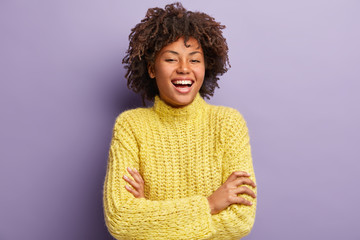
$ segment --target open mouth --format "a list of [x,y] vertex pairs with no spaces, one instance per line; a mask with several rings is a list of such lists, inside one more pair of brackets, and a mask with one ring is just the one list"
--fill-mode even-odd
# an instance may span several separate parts
[[175,87],[180,88],[187,87],[191,87],[194,82],[191,80],[173,80],[172,83]]

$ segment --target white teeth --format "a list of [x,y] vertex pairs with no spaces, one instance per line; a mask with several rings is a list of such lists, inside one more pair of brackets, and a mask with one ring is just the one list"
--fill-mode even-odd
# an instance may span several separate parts
[[191,80],[173,80],[175,81],[171,81],[175,84],[187,85],[190,84],[191,86],[192,82]]

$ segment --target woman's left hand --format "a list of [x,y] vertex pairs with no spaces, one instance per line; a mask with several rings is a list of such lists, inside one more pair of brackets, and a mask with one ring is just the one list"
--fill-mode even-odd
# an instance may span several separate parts
[[124,180],[130,184],[133,188],[127,185],[125,185],[125,189],[127,190],[137,198],[145,198],[144,191],[144,181],[142,177],[138,171],[134,168],[135,169],[131,169],[129,166],[126,170],[130,173],[134,180],[133,180],[128,177],[124,175],[123,178]]

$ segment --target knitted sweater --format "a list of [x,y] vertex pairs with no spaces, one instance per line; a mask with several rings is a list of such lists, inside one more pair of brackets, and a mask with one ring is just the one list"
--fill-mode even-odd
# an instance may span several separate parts
[[[156,96],[153,108],[139,108],[126,111],[119,115],[115,122],[110,148],[103,197],[105,221],[111,235],[118,239],[238,239],[248,234],[253,226],[255,218],[256,200],[244,194],[240,195],[254,203],[251,207],[234,203],[216,215],[210,215],[210,208],[207,198],[224,183],[232,172],[242,170],[251,174],[251,179],[255,182],[248,132],[245,121],[238,111],[228,107],[208,105],[198,93],[193,102],[182,108],[172,108]],[[126,171],[126,167],[134,167],[139,171],[145,182],[145,198],[136,198],[123,187],[127,184],[122,178],[124,174],[131,177]],[[252,190],[256,193],[256,189],[248,186]]]

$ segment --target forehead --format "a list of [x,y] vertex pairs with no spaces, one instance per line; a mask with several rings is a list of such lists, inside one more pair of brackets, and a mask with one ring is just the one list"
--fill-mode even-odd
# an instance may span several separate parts
[[160,51],[160,52],[164,52],[170,50],[177,50],[183,52],[187,52],[198,51],[202,53],[202,49],[201,46],[195,38],[191,37],[186,41],[186,45],[185,46],[184,37],[181,37],[176,41],[169,44],[163,47]]

